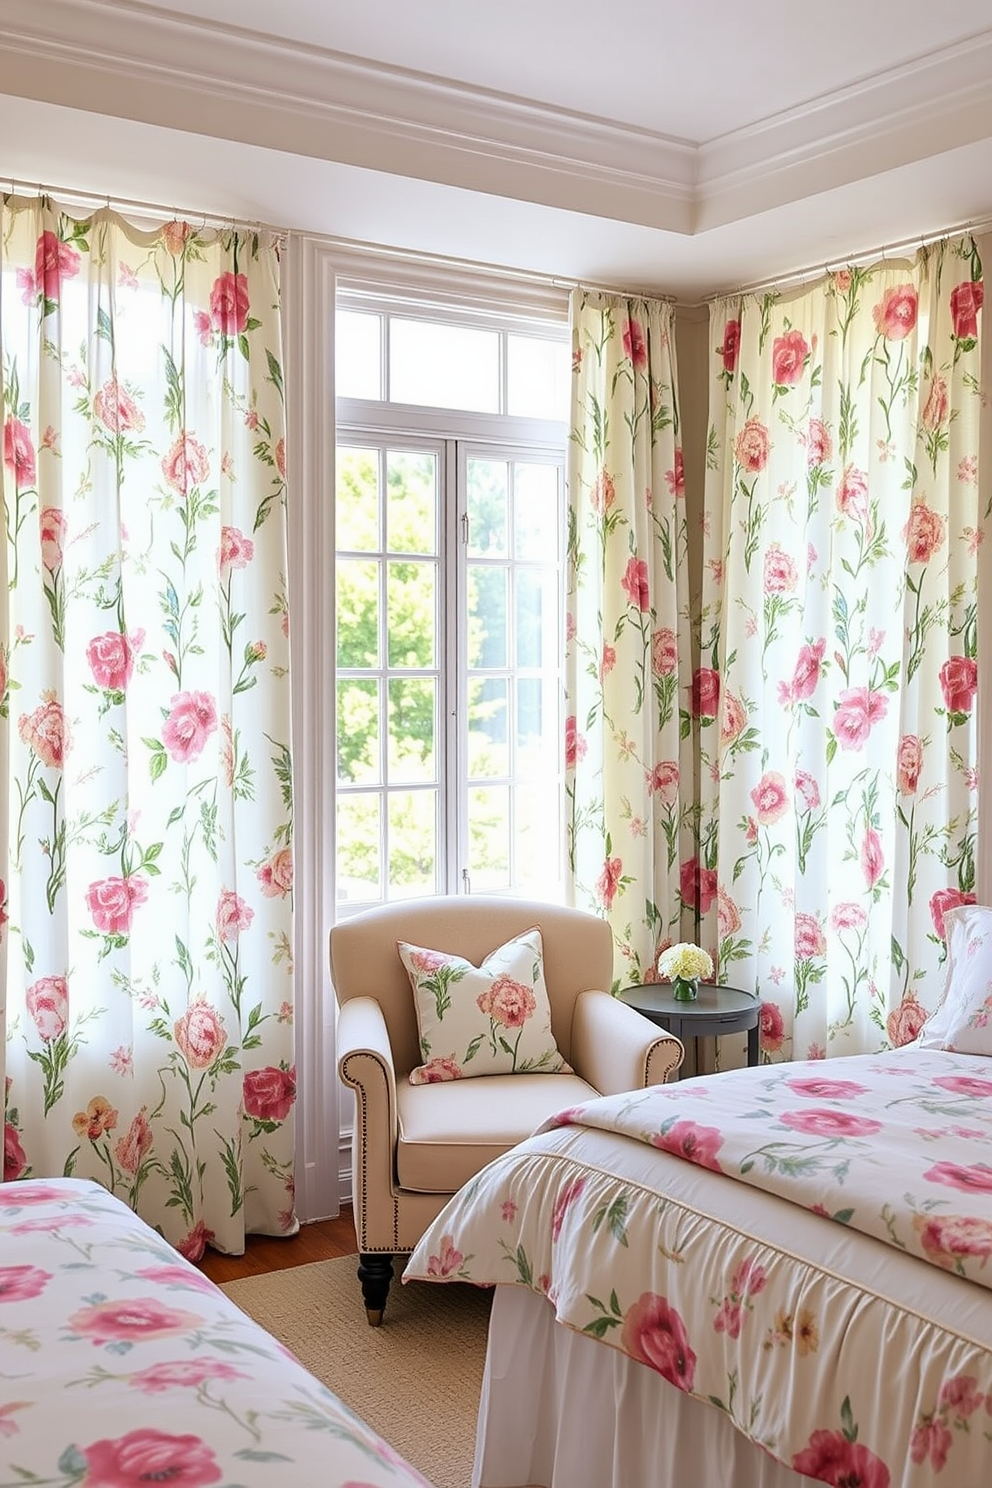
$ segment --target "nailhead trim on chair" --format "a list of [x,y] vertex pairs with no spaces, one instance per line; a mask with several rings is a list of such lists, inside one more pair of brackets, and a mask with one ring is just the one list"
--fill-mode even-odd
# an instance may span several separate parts
[[[347,1068],[350,1055],[341,1062],[341,1075],[352,1087],[358,1096],[357,1104],[360,1109],[362,1143],[361,1150],[362,1178],[363,1188],[367,1188],[367,1095],[363,1084],[348,1077]],[[362,1234],[360,1238],[360,1249],[368,1253],[395,1253],[398,1242],[398,1202],[394,1193],[393,1197],[394,1219],[394,1247],[392,1252],[388,1251],[386,1247],[371,1247],[366,1242],[364,1219],[364,1209],[362,1216]],[[388,1085],[385,1072],[379,1059],[372,1055],[375,1065],[383,1081],[384,1095],[388,1097]],[[356,1196],[353,1194],[353,1207]]]

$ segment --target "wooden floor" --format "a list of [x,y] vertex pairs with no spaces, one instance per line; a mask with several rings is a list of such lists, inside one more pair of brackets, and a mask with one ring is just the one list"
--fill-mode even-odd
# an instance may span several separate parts
[[302,1225],[297,1235],[286,1238],[249,1235],[246,1241],[246,1250],[244,1256],[228,1256],[209,1249],[199,1263],[200,1269],[215,1282],[222,1283],[267,1272],[349,1255],[358,1255],[352,1212],[348,1207],[338,1218]]

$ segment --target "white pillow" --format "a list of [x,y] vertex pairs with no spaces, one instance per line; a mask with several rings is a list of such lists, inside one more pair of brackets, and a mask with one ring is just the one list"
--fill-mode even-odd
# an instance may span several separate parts
[[412,1071],[409,1078],[413,1085],[504,1073],[573,1073],[559,1052],[551,1029],[550,1005],[543,970],[543,947],[540,929],[533,928],[494,950],[478,968],[463,957],[398,942],[398,953],[409,975],[415,999],[423,1064]]
[[918,1042],[920,1047],[992,1056],[992,908],[968,903],[948,910],[944,914],[947,949],[947,974],[944,999],[921,1031]]

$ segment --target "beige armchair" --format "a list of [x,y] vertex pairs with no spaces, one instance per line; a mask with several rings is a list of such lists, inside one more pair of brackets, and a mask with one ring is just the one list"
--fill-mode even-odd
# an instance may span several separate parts
[[[451,1195],[485,1165],[523,1139],[553,1112],[596,1096],[665,1082],[683,1060],[683,1045],[609,994],[613,971],[613,938],[607,922],[584,911],[518,899],[469,896],[434,898],[388,904],[341,921],[330,932],[331,977],[339,1007],[338,1040],[340,1077],[356,1094],[352,1163],[354,1216],[360,1257],[358,1272],[369,1324],[380,1325],[397,1254],[408,1254]],[[477,966],[501,944],[535,926],[541,928],[552,1028],[559,1050],[575,1074],[508,1074],[413,1086],[407,1077],[420,1060],[415,1002],[409,979],[397,952],[397,940],[463,956]]]

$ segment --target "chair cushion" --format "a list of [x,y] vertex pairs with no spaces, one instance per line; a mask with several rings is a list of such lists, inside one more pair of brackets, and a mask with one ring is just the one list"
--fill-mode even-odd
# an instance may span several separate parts
[[495,949],[478,967],[462,956],[398,941],[396,946],[414,991],[422,1063],[410,1072],[409,1082],[416,1085],[504,1074],[569,1074],[572,1070],[560,1054],[551,1029],[551,1011],[544,974],[541,930],[534,927]]
[[598,1092],[575,1074],[557,1074],[538,1081],[522,1074],[416,1086],[397,1083],[399,1134],[397,1154],[397,1176],[400,1188],[427,1193],[453,1193],[488,1163],[533,1133],[539,1124],[558,1111],[595,1098]]

